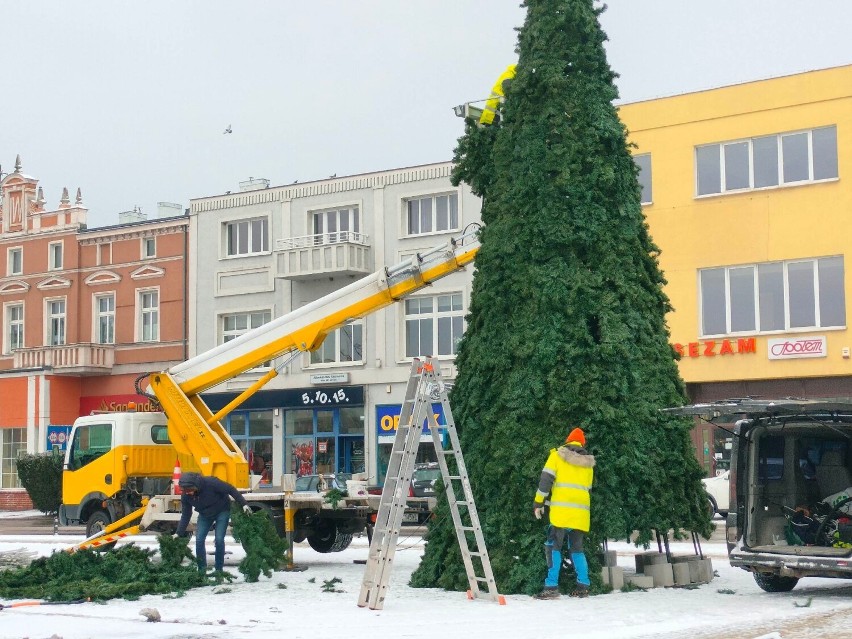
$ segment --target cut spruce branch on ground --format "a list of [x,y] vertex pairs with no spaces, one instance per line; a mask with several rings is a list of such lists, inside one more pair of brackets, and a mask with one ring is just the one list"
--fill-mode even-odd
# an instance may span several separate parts
[[[0,571],[0,597],[7,599],[35,599],[57,602],[82,600],[101,601],[117,598],[133,600],[148,594],[184,593],[190,589],[234,580],[229,573],[209,577],[198,572],[193,554],[189,551],[189,538],[176,538],[169,535],[158,535],[160,561],[155,561],[156,550],[143,550],[132,543],[107,552],[84,550],[72,554],[60,551],[33,561],[24,567]],[[234,536],[242,541],[246,556],[239,566],[247,581],[257,581],[261,572],[268,577],[282,563],[286,543],[278,537],[268,516],[263,510],[246,516],[240,509],[233,512]]]

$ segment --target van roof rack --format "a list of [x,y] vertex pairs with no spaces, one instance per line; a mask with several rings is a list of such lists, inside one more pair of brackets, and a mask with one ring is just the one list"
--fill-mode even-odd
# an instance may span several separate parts
[[675,415],[699,416],[709,421],[731,421],[732,416],[753,416],[815,414],[829,414],[840,413],[852,415],[852,398],[824,398],[808,399],[789,397],[773,399],[736,398],[662,409],[662,412]]

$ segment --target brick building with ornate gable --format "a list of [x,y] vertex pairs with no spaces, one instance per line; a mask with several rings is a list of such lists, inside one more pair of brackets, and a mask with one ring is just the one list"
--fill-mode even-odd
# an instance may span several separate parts
[[16,460],[20,454],[62,449],[74,418],[92,411],[118,409],[132,400],[144,407],[151,405],[134,391],[134,381],[143,373],[165,368],[186,358],[186,256],[188,220],[185,215],[131,221],[96,229],[86,228],[87,211],[78,188],[73,203],[66,187],[56,208],[49,207],[37,179],[24,174],[19,156],[12,172],[0,178],[0,381],[0,509],[26,509],[32,506],[17,477]]

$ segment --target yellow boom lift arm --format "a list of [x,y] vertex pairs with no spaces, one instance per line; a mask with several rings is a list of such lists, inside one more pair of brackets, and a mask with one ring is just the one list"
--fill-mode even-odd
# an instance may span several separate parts
[[179,455],[191,457],[204,475],[215,476],[241,489],[249,488],[249,472],[247,460],[219,421],[250,397],[279,373],[274,367],[215,415],[201,399],[201,393],[264,363],[295,351],[312,351],[319,347],[326,335],[338,328],[389,305],[472,263],[479,247],[477,226],[462,235],[392,267],[386,267],[349,285],[248,332],[235,339],[194,357],[163,372],[151,375],[149,390],[157,397],[167,416],[169,438]]

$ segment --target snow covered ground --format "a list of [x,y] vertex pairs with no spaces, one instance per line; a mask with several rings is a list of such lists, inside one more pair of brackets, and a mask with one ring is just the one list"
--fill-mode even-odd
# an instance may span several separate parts
[[0,511],[0,519],[31,519],[35,517],[42,517],[44,516],[42,512],[37,510],[11,511],[4,511]]
[[[289,638],[336,639],[368,637],[454,637],[499,639],[583,637],[587,639],[625,639],[642,638],[683,639],[831,637],[852,637],[852,583],[834,580],[805,578],[792,593],[771,595],[760,591],[749,574],[728,565],[723,543],[704,544],[704,553],[711,557],[719,577],[697,589],[659,589],[592,597],[581,601],[566,597],[553,601],[539,601],[526,596],[510,595],[505,606],[485,601],[468,601],[463,593],[409,588],[407,583],[424,549],[420,537],[400,538],[390,590],[382,611],[358,608],[357,603],[364,566],[353,562],[367,558],[367,539],[362,536],[345,552],[325,555],[315,553],[305,544],[296,545],[295,563],[306,568],[304,572],[280,572],[251,585],[237,579],[233,584],[192,590],[179,600],[150,595],[137,601],[114,600],[105,604],[89,603],[63,606],[6,608],[0,611],[0,638],[47,638],[55,635],[64,639],[118,637],[123,639],[196,638]],[[78,540],[72,536],[30,535],[26,536],[0,536],[0,551],[29,551],[44,555]],[[611,544],[619,553],[619,564],[633,569],[632,545]],[[229,538],[227,568],[235,574],[242,550]],[[149,624],[139,613],[142,608],[157,608],[163,621]],[[335,594],[322,592],[323,581],[340,578]],[[673,544],[675,554],[691,553],[691,545]],[[154,545],[153,537],[142,537],[139,545]]]

